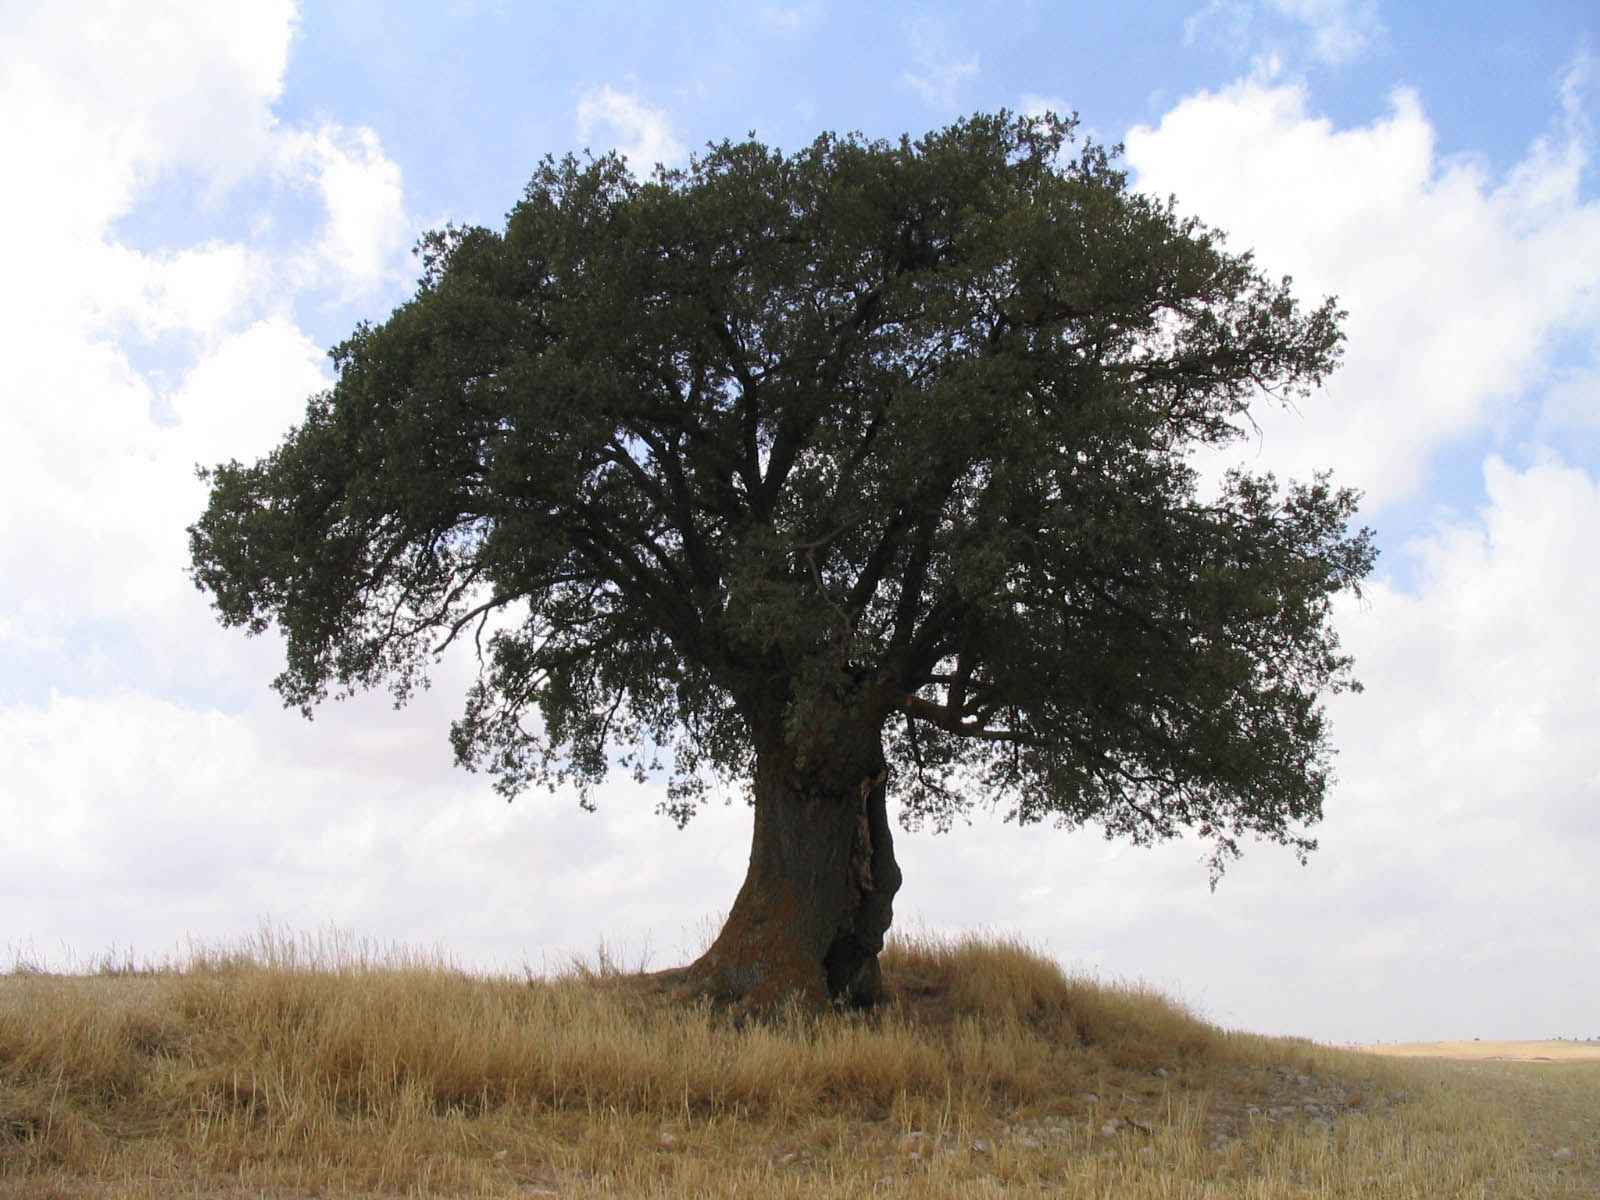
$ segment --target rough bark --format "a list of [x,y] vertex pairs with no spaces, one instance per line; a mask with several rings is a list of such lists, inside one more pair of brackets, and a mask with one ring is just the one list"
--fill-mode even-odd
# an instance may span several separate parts
[[754,1010],[773,1011],[791,997],[814,1009],[826,1003],[868,1009],[880,998],[878,956],[892,919],[892,900],[901,883],[886,811],[887,768],[876,723],[848,731],[834,726],[829,736],[810,738],[802,755],[781,736],[758,741],[752,849],[747,875],[717,940],[686,972],[689,982],[715,999]]

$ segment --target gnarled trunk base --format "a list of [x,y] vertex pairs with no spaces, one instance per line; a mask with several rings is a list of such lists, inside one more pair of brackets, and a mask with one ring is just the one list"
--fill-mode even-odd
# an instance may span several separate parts
[[748,873],[721,932],[709,949],[684,972],[689,986],[721,1003],[732,1003],[749,1010],[774,1011],[792,997],[811,1009],[834,1005],[870,1009],[881,996],[877,957],[892,919],[892,900],[901,883],[886,812],[887,769],[875,735],[869,744],[848,755],[831,746],[828,761],[798,765],[782,743],[758,755],[752,848]]

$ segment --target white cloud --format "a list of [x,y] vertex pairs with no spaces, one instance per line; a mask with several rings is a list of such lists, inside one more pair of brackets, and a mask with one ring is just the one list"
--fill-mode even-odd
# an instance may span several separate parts
[[330,282],[347,300],[394,280],[413,239],[413,226],[405,213],[400,168],[386,157],[374,131],[325,125],[313,133],[302,131],[282,136],[277,147],[279,168],[292,179],[302,179],[318,189],[328,215],[308,272],[309,280]]
[[907,36],[915,66],[902,72],[901,80],[915,91],[929,106],[945,110],[956,109],[963,86],[978,75],[979,59],[975,53],[963,55],[952,46],[952,38],[942,23],[926,17],[907,23]]
[[[328,124],[310,132],[282,125],[273,114],[296,18],[293,5],[263,3],[240,15],[197,2],[163,16],[123,5],[46,5],[0,35],[0,53],[20,67],[0,77],[0,156],[30,187],[0,189],[0,215],[18,235],[8,251],[14,284],[0,292],[0,321],[20,334],[6,363],[6,391],[28,402],[0,407],[0,611],[13,647],[68,647],[56,667],[72,677],[114,682],[140,652],[158,655],[149,685],[169,684],[217,665],[214,642],[181,627],[200,612],[183,570],[187,552],[184,530],[204,501],[192,465],[265,453],[329,377],[324,357],[288,315],[296,295],[332,285],[344,296],[389,280],[408,241],[399,172],[371,131]],[[290,230],[280,246],[209,238],[146,253],[119,240],[114,222],[134,210],[151,185],[176,173],[220,212],[261,182],[270,204],[283,185],[320,195],[327,220],[307,231]],[[150,351],[161,370],[137,368],[141,351]]]
[[[1407,888],[1412,896],[1399,904],[1418,924],[1418,943],[1443,963],[1463,995],[1480,994],[1470,1005],[1503,1031],[1516,1027],[1528,965],[1544,959],[1578,996],[1593,993],[1592,967],[1558,965],[1580,931],[1600,918],[1590,875],[1600,844],[1596,774],[1600,759],[1592,734],[1600,716],[1592,669],[1600,654],[1590,599],[1599,583],[1589,550],[1600,533],[1600,480],[1554,461],[1519,472],[1491,457],[1484,466],[1488,506],[1471,520],[1443,527],[1407,547],[1422,565],[1420,587],[1410,596],[1379,584],[1364,611],[1341,616],[1348,647],[1364,663],[1365,695],[1340,699],[1334,714],[1345,745],[1341,796],[1349,811],[1332,849],[1348,862],[1349,890]],[[1404,949],[1391,947],[1368,958],[1351,952],[1353,971],[1400,975],[1410,968]],[[1572,1024],[1581,1016],[1575,1005],[1558,1005]],[[1427,1030],[1425,1013],[1414,1013],[1414,1030]]]
[[260,296],[272,287],[273,268],[268,256],[252,246],[214,240],[172,251],[143,253],[118,244],[84,239],[75,248],[75,254],[91,277],[65,280],[62,299],[86,304],[79,312],[89,330],[111,331],[126,323],[141,338],[154,339],[170,333],[197,334],[202,343],[214,339],[256,307]]
[[[508,807],[475,778],[451,767],[445,731],[460,693],[453,685],[396,714],[380,695],[333,707],[312,723],[266,704],[231,714],[127,691],[93,698],[52,695],[45,704],[0,706],[0,760],[10,764],[0,794],[12,835],[0,842],[0,903],[9,933],[21,931],[59,967],[66,949],[87,960],[113,943],[160,956],[189,936],[203,941],[238,937],[266,916],[307,932],[334,924],[380,940],[416,945],[445,944],[464,961],[485,968],[560,966],[563,953],[589,954],[600,936],[627,945],[630,961],[647,941],[674,958],[673,940],[701,920],[706,889],[731,898],[742,875],[748,842],[747,810],[713,809],[680,835],[651,812],[657,794],[626,781],[607,785],[595,815],[580,812],[571,796],[531,795]],[[540,904],[540,896],[557,896],[606,922],[577,928],[561,906]]]
[[[115,241],[110,231],[151,183],[179,172],[194,180],[200,209],[219,210],[242,183],[269,178],[320,193],[328,215],[314,254],[346,293],[385,282],[408,246],[398,167],[386,157],[373,131],[326,125],[312,133],[283,126],[273,114],[298,16],[289,0],[269,0],[237,9],[190,0],[154,13],[139,5],[70,3],[36,6],[0,35],[0,56],[9,66],[0,81],[0,161],[30,186],[0,190],[0,220],[29,236],[12,240],[12,271],[35,284],[0,301],[22,327],[75,323],[87,333],[101,332],[106,321],[130,320],[145,334],[187,330],[213,337],[231,320],[247,319],[262,297],[308,281],[275,277],[272,260],[254,247],[213,241],[161,254],[143,254]],[[293,252],[272,257],[292,264]]]
[[[274,115],[296,11],[271,0],[242,9],[195,3],[154,13],[142,6],[65,4],[38,7],[0,34],[0,159],[29,186],[0,189],[0,216],[15,233],[7,253],[12,282],[0,295],[0,322],[18,334],[8,351],[0,436],[0,691],[16,701],[0,711],[0,810],[11,833],[0,853],[7,927],[50,942],[110,913],[133,914],[115,932],[161,949],[186,933],[234,933],[282,905],[283,879],[295,879],[280,821],[301,823],[315,842],[336,844],[348,826],[308,818],[303,797],[339,798],[337,772],[325,768],[315,789],[292,763],[263,768],[272,718],[193,710],[163,696],[203,691],[258,694],[275,668],[275,639],[248,641],[218,628],[184,575],[185,531],[205,499],[192,464],[268,451],[328,376],[325,358],[287,314],[298,291],[333,283],[344,294],[385,282],[407,240],[399,171],[370,131],[329,124],[309,132],[282,125]],[[175,177],[198,196],[197,213],[223,214],[251,184],[310,190],[322,200],[327,220],[274,246],[209,238],[146,253],[120,241],[114,223],[137,208],[151,184]],[[159,342],[160,374],[140,370],[133,347]],[[333,869],[323,878],[330,906],[341,897]],[[34,698],[54,684],[78,691]]]
[[1597,573],[1587,548],[1600,533],[1600,481],[1555,459],[1519,472],[1493,456],[1483,466],[1488,505],[1480,515],[1442,525],[1403,549],[1419,563],[1420,584],[1412,595],[1379,584],[1364,611],[1343,618],[1353,652],[1378,664],[1367,695],[1341,702],[1341,720],[1362,752],[1373,784],[1401,778],[1419,796],[1435,796],[1456,822],[1487,821],[1513,814],[1527,825],[1526,839],[1560,841],[1563,823],[1582,817],[1600,835],[1582,801],[1600,760],[1589,733],[1600,719],[1600,699],[1593,687],[1593,664],[1600,659],[1600,640],[1591,613]]
[[153,11],[142,5],[61,3],[13,9],[0,39],[0,59],[8,64],[0,83],[0,107],[8,116],[0,128],[0,157],[9,164],[25,164],[34,187],[6,189],[0,201],[9,213],[24,209],[35,232],[97,228],[129,207],[138,187],[156,171],[185,166],[226,185],[254,167],[272,134],[271,106],[279,94],[296,17],[293,0],[264,0],[239,8],[190,2]]
[[1320,62],[1337,67],[1354,61],[1381,44],[1387,33],[1374,0],[1208,0],[1208,4],[1185,20],[1185,40],[1188,45],[1205,39],[1240,57],[1259,52],[1264,46],[1269,51],[1278,48],[1277,30],[1286,26],[1294,35],[1291,40]]
[[1465,434],[1503,424],[1540,371],[1552,338],[1593,325],[1600,311],[1592,263],[1600,260],[1600,203],[1582,198],[1579,184],[1590,151],[1574,131],[1539,140],[1505,181],[1495,182],[1477,160],[1438,158],[1431,126],[1415,93],[1395,91],[1389,114],[1365,126],[1342,130],[1310,112],[1304,88],[1251,81],[1186,98],[1153,127],[1137,126],[1125,138],[1138,189],[1179,198],[1182,209],[1228,232],[1233,250],[1253,249],[1266,272],[1294,274],[1298,294],[1308,302],[1334,292],[1349,311],[1346,362],[1326,390],[1294,413],[1266,407],[1257,413],[1265,438],[1227,456],[1305,477],[1316,467],[1331,466],[1341,480],[1367,490],[1370,509],[1414,494],[1434,451]]
[[32,402],[5,406],[0,445],[0,474],[8,497],[0,512],[0,609],[9,609],[36,638],[47,632],[27,623],[63,616],[61,597],[74,597],[71,608],[97,608],[96,600],[117,603],[106,587],[145,559],[143,528],[146,473],[159,454],[159,434],[148,416],[155,393],[116,350],[102,343],[85,343],[72,336],[37,329],[12,365],[10,384]]
[[208,465],[234,457],[248,463],[276,447],[291,424],[303,417],[307,396],[332,384],[325,353],[300,330],[282,317],[259,321],[223,342],[191,368],[170,400],[181,426],[173,434],[183,458]]
[[669,118],[664,110],[650,106],[636,95],[619,91],[608,84],[585,93],[580,99],[576,114],[577,129],[580,138],[589,139],[600,127],[609,130],[617,149],[626,159],[635,175],[646,176],[658,163],[669,167],[682,164],[687,159],[687,148],[672,130]]
[[0,439],[0,474],[10,498],[0,511],[0,610],[26,638],[72,644],[74,628],[86,621],[119,623],[130,637],[171,659],[171,666],[203,671],[214,665],[198,649],[210,642],[193,631],[204,613],[182,571],[187,555],[186,528],[204,504],[204,488],[193,478],[193,466],[238,457],[247,461],[269,451],[303,410],[306,397],[330,382],[323,354],[300,331],[283,318],[270,318],[223,337],[188,370],[167,400],[178,422],[158,427],[150,415],[157,393],[106,343],[83,344],[68,336],[33,346],[14,370],[24,394],[49,397],[51,402],[18,406],[6,418],[6,437]]
[[219,335],[229,321],[249,307],[257,290],[268,283],[271,269],[259,252],[245,245],[215,241],[164,256],[139,256],[148,274],[145,298],[135,306],[132,315],[141,322],[147,335],[171,329],[195,331],[208,339]]

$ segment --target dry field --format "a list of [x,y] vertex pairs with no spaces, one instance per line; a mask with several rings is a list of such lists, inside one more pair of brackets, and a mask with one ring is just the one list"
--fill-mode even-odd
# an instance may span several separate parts
[[1585,1062],[1600,1061],[1600,1042],[1542,1041],[1474,1041],[1446,1041],[1427,1043],[1400,1043],[1361,1047],[1364,1052],[1389,1056],[1439,1058],[1473,1061],[1561,1062]]
[[891,1002],[874,1017],[798,1017],[738,1028],[712,1011],[672,1003],[649,977],[580,966],[555,979],[476,978],[434,958],[265,933],[243,947],[151,971],[111,962],[99,977],[64,977],[20,970],[0,979],[0,1197],[261,1197],[412,1196],[535,1197],[1101,1197],[1118,1200],[1349,1197],[1600,1197],[1600,1062],[1398,1057],[1222,1031],[1145,987],[1075,978],[1023,945],[996,939],[896,939],[883,958]]

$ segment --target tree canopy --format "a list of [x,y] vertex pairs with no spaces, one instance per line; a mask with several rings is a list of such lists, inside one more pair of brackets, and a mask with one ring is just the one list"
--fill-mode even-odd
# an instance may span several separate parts
[[193,576],[227,625],[283,631],[288,661],[274,687],[308,712],[329,694],[386,685],[404,702],[447,643],[475,638],[483,669],[451,734],[458,762],[488,771],[507,798],[534,784],[573,783],[586,799],[611,766],[670,772],[663,809],[681,825],[716,778],[746,781],[759,808],[761,758],[782,752],[801,776],[867,729],[907,821],[947,826],[974,803],[1147,842],[1194,830],[1212,845],[1215,872],[1247,834],[1307,849],[1328,786],[1330,747],[1322,696],[1356,685],[1330,622],[1330,601],[1372,569],[1371,531],[1350,531],[1359,497],[1322,476],[1293,485],[1237,470],[1203,495],[1190,451],[1244,437],[1252,404],[1306,397],[1338,363],[1341,313],[1331,298],[1308,310],[1209,227],[1130,187],[1112,149],[1073,143],[1074,121],[998,113],[897,143],[826,134],[790,156],[751,139],[714,145],[689,165],[636,180],[619,157],[545,159],[501,229],[449,227],[424,238],[416,295],[332,350],[338,380],[261,462],[212,468],[210,505],[191,529]]

